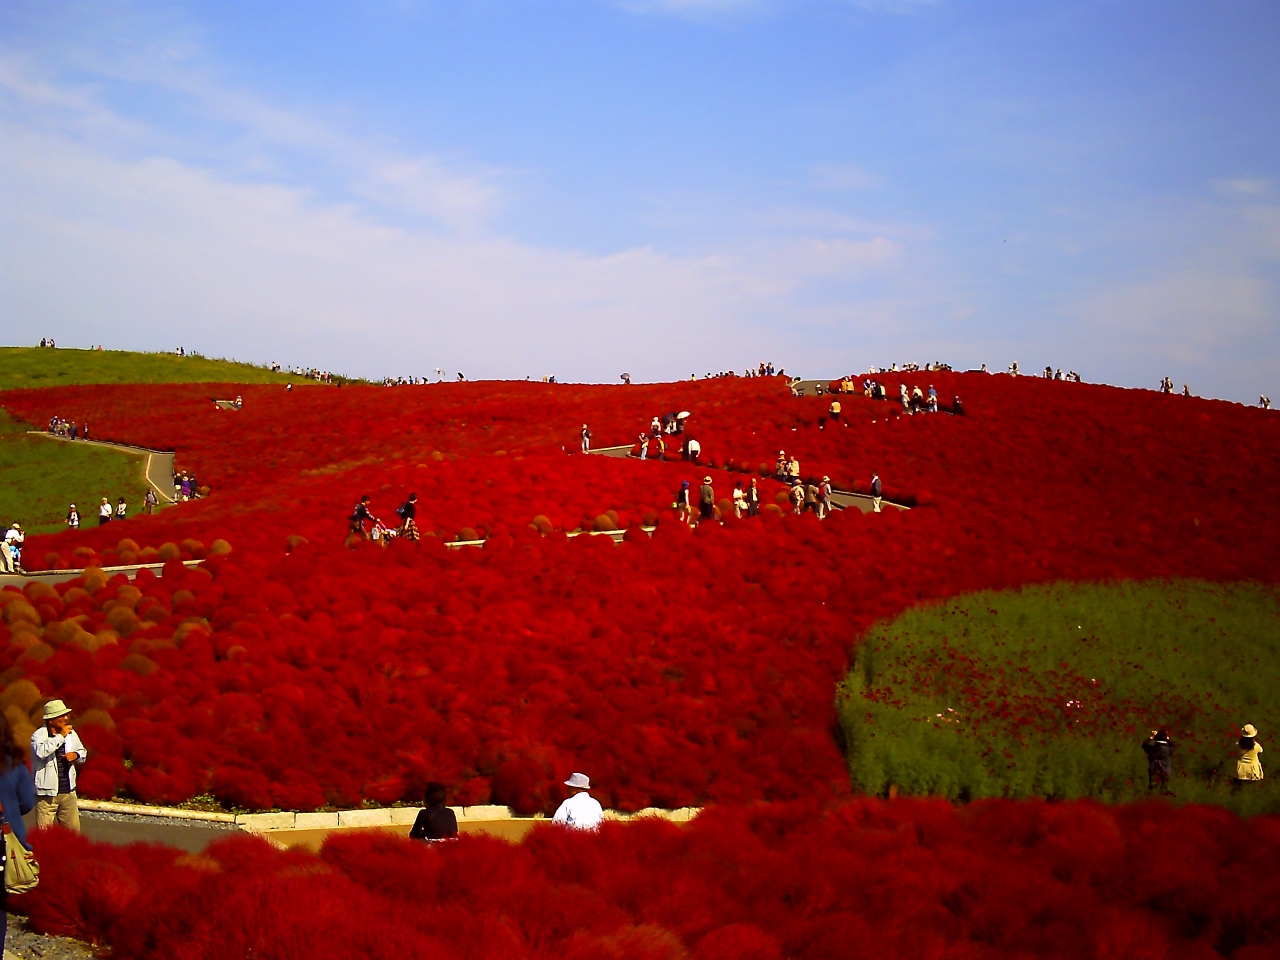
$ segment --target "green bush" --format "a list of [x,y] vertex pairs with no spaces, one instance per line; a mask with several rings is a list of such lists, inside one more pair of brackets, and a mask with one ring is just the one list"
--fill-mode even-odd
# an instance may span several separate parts
[[1280,738],[1274,755],[1264,751],[1280,719],[1280,590],[1256,584],[1216,585],[1195,580],[1097,585],[1066,584],[969,595],[941,605],[911,611],[872,630],[857,649],[855,662],[837,697],[853,783],[861,791],[939,795],[958,800],[995,796],[1129,800],[1148,795],[1146,758],[1140,747],[1153,728],[1166,727],[1176,745],[1170,789],[1178,801],[1218,803],[1246,814],[1280,810],[1280,795],[1265,784],[1232,787],[1238,731],[1246,721],[1259,727],[1264,770],[1270,755],[1280,764]]

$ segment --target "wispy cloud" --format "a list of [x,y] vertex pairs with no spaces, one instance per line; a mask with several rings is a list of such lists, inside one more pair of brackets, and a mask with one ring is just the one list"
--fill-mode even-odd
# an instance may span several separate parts
[[704,20],[732,15],[759,14],[771,10],[777,6],[777,0],[618,0],[617,6],[629,12],[644,15],[668,15],[697,20]]
[[[697,366],[758,363],[751,329],[768,330],[778,315],[821,318],[833,309],[821,290],[899,271],[908,252],[904,242],[869,228],[841,237],[824,228],[719,244],[704,253],[677,256],[646,246],[593,256],[495,235],[491,217],[506,204],[498,171],[401,150],[227,83],[193,44],[183,43],[180,56],[80,57],[62,65],[9,54],[0,59],[0,236],[0,312],[26,329],[55,330],[62,342],[113,342],[122,346],[170,346],[174,336],[232,356],[293,360],[363,373],[423,373],[440,365],[477,375],[556,374],[590,379],[620,363],[639,378],[671,375],[657,343],[730,344],[724,356],[698,358]],[[112,84],[180,102],[186,123],[209,124],[211,133],[175,129],[110,97]],[[840,335],[856,336],[857,323],[846,323]]]
[[1251,197],[1256,197],[1272,193],[1275,187],[1274,181],[1264,178],[1236,178],[1213,180],[1213,187],[1220,193]]
[[852,164],[834,163],[815,166],[810,170],[810,184],[819,190],[832,191],[845,191],[866,190],[880,185],[881,181],[878,176]]

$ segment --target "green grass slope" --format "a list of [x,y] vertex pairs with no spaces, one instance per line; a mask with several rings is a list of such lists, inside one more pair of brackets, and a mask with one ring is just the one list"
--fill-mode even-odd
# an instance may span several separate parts
[[193,356],[180,357],[173,354],[106,350],[51,349],[35,347],[0,347],[0,390],[86,384],[157,383],[190,383],[194,382],[259,384],[266,383],[315,383],[305,378],[271,371],[251,364]]
[[1175,744],[1171,790],[1177,800],[1221,804],[1244,814],[1280,811],[1280,794],[1268,783],[1233,786],[1239,727],[1248,722],[1259,727],[1264,771],[1272,757],[1280,765],[1280,647],[1280,590],[1257,584],[1220,585],[1181,581],[1095,585],[1067,584],[971,595],[937,606],[913,610],[873,629],[861,645],[837,700],[855,789],[880,794],[892,785],[902,792],[960,799],[996,796],[1131,800],[1148,796],[1147,763],[1141,746],[1152,728],[1167,727]]
[[[21,522],[26,533],[49,533],[65,529],[64,520],[70,503],[77,503],[84,526],[97,524],[97,506],[103,496],[108,497],[114,507],[118,497],[125,496],[131,515],[141,512],[146,486],[144,457],[83,443],[62,441],[29,434],[30,425],[14,421],[0,409],[0,523]],[[43,558],[27,555],[24,565],[30,570],[43,567]]]

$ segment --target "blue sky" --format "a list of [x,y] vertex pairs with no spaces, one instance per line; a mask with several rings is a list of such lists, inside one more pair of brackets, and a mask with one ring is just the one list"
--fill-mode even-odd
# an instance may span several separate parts
[[807,375],[832,375],[898,361],[1075,368],[1087,379],[1150,387],[1166,373],[1198,393],[1248,401],[1280,389],[1280,6],[1273,2],[965,2],[946,0],[632,0],[315,3],[9,3],[0,4],[0,331],[5,341],[159,349],[183,345],[214,355],[309,365],[374,376],[463,370],[468,376],[667,379],[772,361]]

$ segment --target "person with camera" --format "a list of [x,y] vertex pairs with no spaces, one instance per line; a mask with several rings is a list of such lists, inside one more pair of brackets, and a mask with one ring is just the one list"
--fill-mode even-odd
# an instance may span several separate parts
[[35,731],[30,739],[36,798],[37,826],[44,827],[56,822],[74,831],[80,830],[76,784],[76,768],[85,762],[86,751],[71,722],[71,711],[61,699],[47,701],[43,713],[45,726]]
[[1171,762],[1173,747],[1166,729],[1152,730],[1149,739],[1143,743],[1143,750],[1148,760],[1149,791],[1159,786],[1162,792],[1168,793],[1168,782],[1171,775]]

